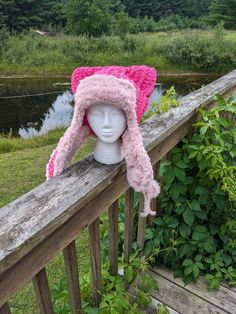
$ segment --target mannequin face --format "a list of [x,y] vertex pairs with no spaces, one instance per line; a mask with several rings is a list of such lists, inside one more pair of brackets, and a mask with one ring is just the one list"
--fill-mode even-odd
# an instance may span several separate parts
[[87,119],[90,126],[94,132],[100,140],[106,143],[113,143],[118,140],[125,130],[126,128],[126,117],[124,111],[113,105],[109,104],[96,104],[89,107],[86,112]]

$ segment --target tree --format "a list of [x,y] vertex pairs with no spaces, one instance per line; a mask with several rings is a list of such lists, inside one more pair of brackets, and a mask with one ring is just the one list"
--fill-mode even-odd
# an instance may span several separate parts
[[212,0],[167,0],[169,1],[163,0],[123,0],[123,4],[124,4],[126,8],[126,12],[131,16],[136,17],[138,16],[143,18],[145,16],[152,17],[156,20],[159,20],[164,17],[171,15],[177,14],[182,16],[191,17],[198,17],[207,14],[209,9],[209,5]]
[[5,21],[6,25],[10,31],[17,30],[15,31],[20,31],[28,29],[31,27],[36,27],[41,28],[46,25],[51,24],[61,23],[63,20],[61,9],[63,2],[62,0],[59,1],[55,0],[0,0],[0,11]]
[[235,29],[236,27],[236,22],[235,24],[236,18],[236,1],[234,0],[217,0],[213,1],[210,7],[210,14],[204,19],[210,24],[215,25],[222,21],[224,22],[224,27],[230,29]]
[[64,7],[64,11],[67,18],[67,31],[71,34],[77,35],[82,34],[86,34],[94,36],[98,36],[108,32],[110,28],[112,21],[111,9],[113,4],[111,0],[69,0]]
[[116,26],[118,35],[123,38],[129,33],[130,29],[130,18],[127,13],[123,12],[119,12],[117,15],[117,19]]

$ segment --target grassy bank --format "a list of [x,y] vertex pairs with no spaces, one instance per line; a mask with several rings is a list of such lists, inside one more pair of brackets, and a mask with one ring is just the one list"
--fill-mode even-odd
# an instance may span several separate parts
[[[48,134],[30,139],[10,138],[0,137],[0,167],[1,171],[0,182],[0,207],[1,207],[12,201],[45,181],[45,167],[51,153],[63,132],[63,128],[49,132]],[[38,313],[38,308],[33,288],[31,283],[28,283],[10,302],[12,313],[19,314],[31,314]],[[86,231],[82,231],[76,242],[79,259],[79,266],[82,271],[81,275],[88,271],[89,263],[89,258],[88,235]],[[47,269],[50,287],[51,287],[65,275],[62,255],[55,257],[47,266]],[[94,140],[88,140],[83,146],[73,161],[75,161],[83,158],[93,150]]]
[[[159,72],[174,72],[178,73],[183,72],[194,72],[199,70],[192,64],[188,64],[171,62],[167,57],[165,53],[164,47],[171,39],[183,37],[186,31],[171,33],[167,32],[151,33],[143,33],[135,35],[127,35],[124,39],[117,36],[104,36],[97,38],[91,38],[84,36],[77,37],[73,36],[41,37],[35,34],[6,36],[2,41],[2,47],[0,50],[1,61],[0,68],[0,74],[40,74],[44,75],[52,73],[56,74],[65,73],[70,73],[75,67],[85,65],[91,66],[94,65],[108,65],[117,64],[127,66],[133,64],[144,64],[156,67]],[[236,43],[236,31],[224,31],[224,37]],[[211,32],[197,31],[203,36],[209,35]]]

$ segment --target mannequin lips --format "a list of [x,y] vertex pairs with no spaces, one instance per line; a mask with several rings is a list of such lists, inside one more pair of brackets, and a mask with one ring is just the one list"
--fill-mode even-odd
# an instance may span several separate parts
[[113,134],[112,130],[102,130],[101,134],[104,136],[111,136]]

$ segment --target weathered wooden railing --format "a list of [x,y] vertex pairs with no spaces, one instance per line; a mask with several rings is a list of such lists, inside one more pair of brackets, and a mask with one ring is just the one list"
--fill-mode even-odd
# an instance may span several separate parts
[[[63,251],[65,268],[70,296],[72,313],[78,313],[81,306],[79,278],[76,255],[75,239],[84,227],[88,226],[93,284],[93,295],[95,303],[98,304],[102,291],[99,220],[99,216],[109,207],[109,252],[110,272],[116,275],[118,271],[118,197],[125,192],[125,243],[124,252],[125,260],[128,261],[131,251],[133,220],[133,191],[128,185],[126,178],[126,167],[124,162],[117,165],[107,166],[95,162],[91,155],[85,159],[75,164],[61,175],[44,183],[6,206],[0,209],[0,313],[10,313],[8,299],[32,278],[41,313],[53,313],[53,308],[49,290],[45,266],[53,257]],[[217,93],[227,96],[236,91],[236,70],[181,99],[181,106],[159,116],[153,116],[141,125],[141,130],[146,148],[149,153],[153,165],[157,173],[160,160],[189,132],[192,123],[196,118],[196,109],[200,106],[214,106],[213,96]],[[137,240],[140,247],[143,248],[146,219],[141,217],[139,220]],[[152,208],[156,208],[155,200]]]

